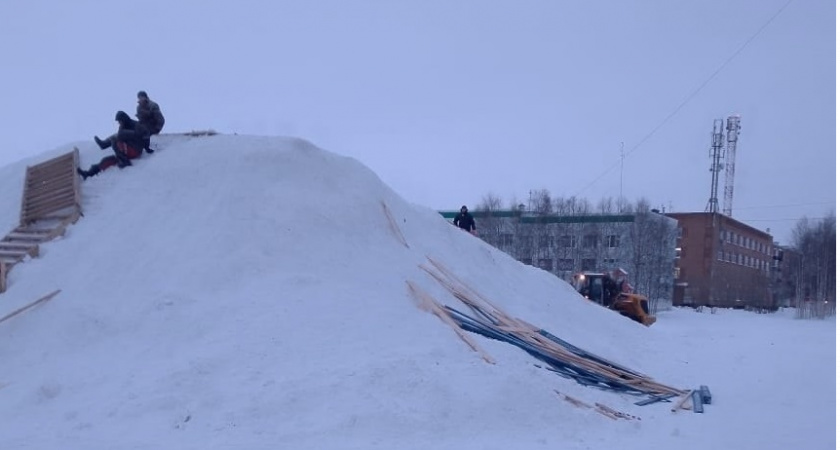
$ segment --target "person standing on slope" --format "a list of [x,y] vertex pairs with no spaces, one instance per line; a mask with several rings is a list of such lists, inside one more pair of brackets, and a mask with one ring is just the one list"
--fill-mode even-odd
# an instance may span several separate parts
[[474,219],[472,215],[468,212],[468,209],[465,205],[460,208],[460,213],[454,218],[453,223],[460,228],[471,233],[472,234],[476,234],[476,228]]
[[[161,131],[165,123],[165,119],[158,104],[150,99],[147,93],[141,90],[137,94],[137,105],[136,116],[138,121],[148,129],[150,135],[158,135]],[[145,140],[143,148],[150,154],[154,152],[150,147],[150,137]]]
[[110,167],[116,165],[120,168],[132,165],[131,160],[141,156],[144,144],[148,138],[148,130],[141,124],[133,120],[123,111],[118,111],[114,119],[120,124],[117,133],[104,140],[94,136],[97,145],[103,150],[109,147],[113,149],[114,155],[106,156],[97,164],[92,165],[87,171],[77,167],[77,173],[84,179],[93,176]]

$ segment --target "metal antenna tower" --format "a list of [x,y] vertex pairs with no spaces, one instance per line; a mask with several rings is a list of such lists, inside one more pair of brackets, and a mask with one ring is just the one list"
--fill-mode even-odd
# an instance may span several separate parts
[[718,194],[718,185],[719,173],[722,168],[721,161],[723,150],[723,119],[715,119],[713,124],[712,141],[712,145],[709,152],[712,162],[711,168],[709,169],[712,173],[711,194],[706,207],[706,212],[719,213]]
[[726,126],[727,134],[726,140],[727,140],[725,155],[725,171],[724,200],[723,213],[728,216],[732,217],[732,209],[734,190],[735,162],[737,142],[740,130],[740,116],[734,115],[728,117]]

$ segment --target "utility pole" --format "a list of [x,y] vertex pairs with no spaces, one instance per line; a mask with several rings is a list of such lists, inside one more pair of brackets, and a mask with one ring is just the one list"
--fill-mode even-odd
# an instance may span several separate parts
[[620,147],[621,158],[620,179],[620,190],[619,201],[623,201],[623,168],[625,156],[624,149],[624,143],[622,140]]

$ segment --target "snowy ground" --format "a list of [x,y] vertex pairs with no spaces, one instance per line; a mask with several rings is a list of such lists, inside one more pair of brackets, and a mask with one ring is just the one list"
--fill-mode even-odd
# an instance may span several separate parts
[[[835,449],[835,320],[795,320],[791,311],[768,315],[722,310],[714,314],[677,309],[660,313],[656,324],[648,329],[580,298],[564,281],[515,260],[450,225],[434,211],[404,201],[365,166],[297,139],[241,136],[161,136],[156,143],[160,150],[124,170],[112,169],[83,183],[84,217],[63,238],[41,246],[41,256],[12,269],[7,293],[0,295],[0,317],[58,288],[55,299],[0,324],[0,449],[127,449],[426,448],[703,449]],[[670,404],[634,405],[637,398],[585,387],[536,367],[530,355],[508,344],[474,337],[497,364],[486,363],[437,318],[419,309],[405,287],[414,281],[442,302],[457,307],[459,303],[418,267],[430,255],[510,313],[583,348],[682,389],[708,385],[714,398],[703,414],[670,411]],[[25,166],[79,146],[85,167],[105,154],[85,141],[0,169],[0,233],[16,226]],[[642,419],[616,421],[561,400],[555,389],[588,403],[599,402]],[[398,234],[389,228],[383,201],[396,219]]]

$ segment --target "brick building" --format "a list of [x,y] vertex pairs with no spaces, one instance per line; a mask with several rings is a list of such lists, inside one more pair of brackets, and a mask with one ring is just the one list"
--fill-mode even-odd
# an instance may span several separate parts
[[774,244],[771,235],[719,213],[694,212],[666,214],[678,221],[677,257],[673,305],[696,305],[730,307],[774,307],[771,272],[773,266]]

